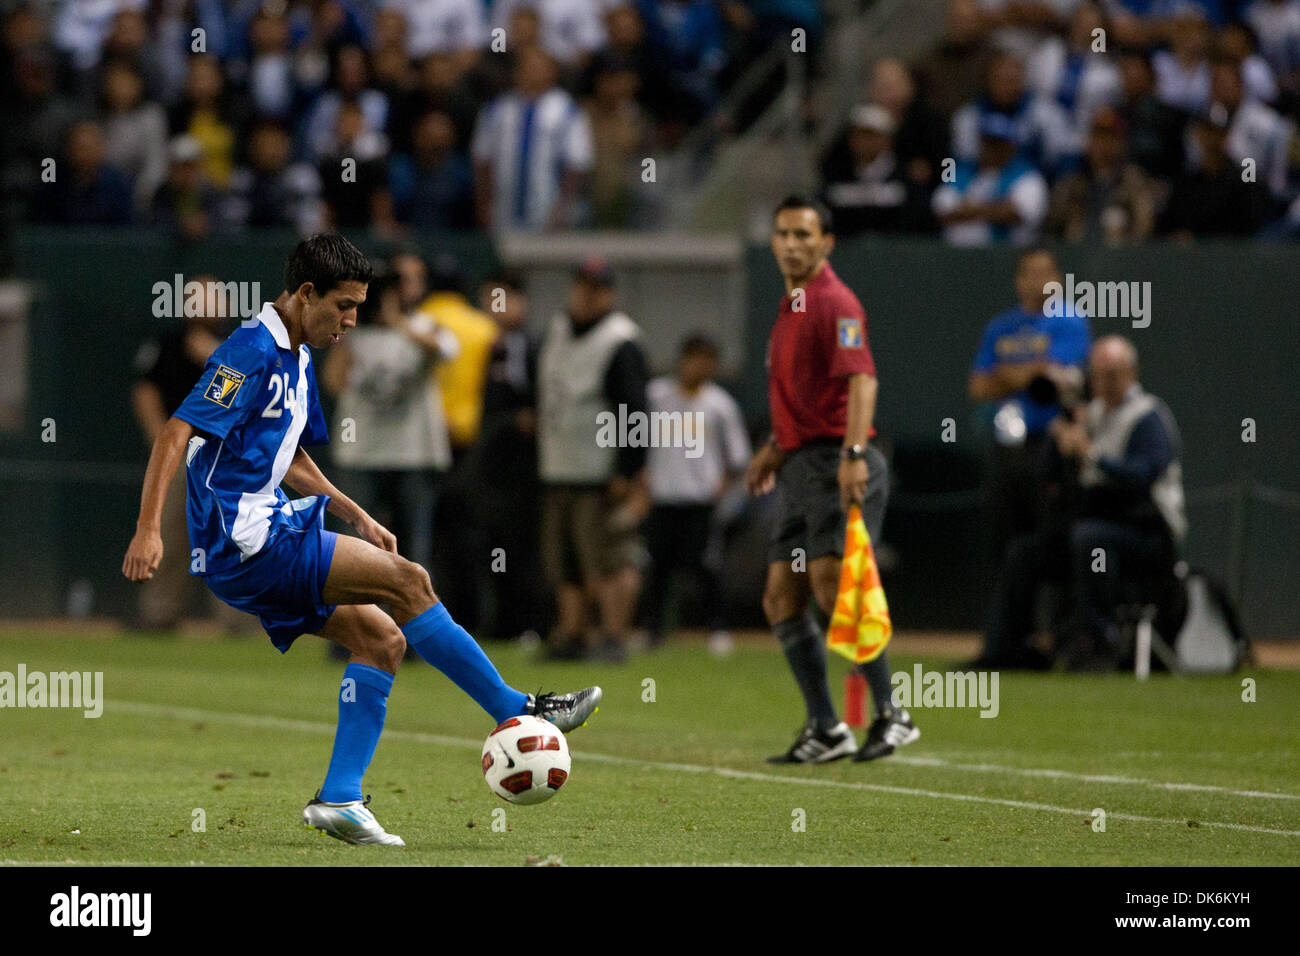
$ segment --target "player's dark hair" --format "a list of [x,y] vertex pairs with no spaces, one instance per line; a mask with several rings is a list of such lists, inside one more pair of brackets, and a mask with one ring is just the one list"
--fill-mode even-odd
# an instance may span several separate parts
[[715,340],[702,333],[693,333],[685,338],[680,345],[679,354],[683,358],[692,355],[706,355],[716,361],[719,356],[719,348]]
[[787,195],[778,205],[773,212],[773,219],[782,211],[790,209],[812,209],[817,216],[821,230],[825,234],[831,234],[833,230],[832,216],[828,207],[820,201],[796,194]]
[[348,240],[338,233],[319,233],[300,241],[288,258],[285,269],[285,290],[293,294],[306,282],[312,282],[316,293],[323,296],[343,282],[354,281],[369,283],[373,277],[373,268],[368,258]]

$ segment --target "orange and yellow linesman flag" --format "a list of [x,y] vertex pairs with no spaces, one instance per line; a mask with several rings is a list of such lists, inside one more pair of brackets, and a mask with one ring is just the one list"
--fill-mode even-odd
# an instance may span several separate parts
[[856,663],[868,662],[876,658],[886,648],[892,633],[892,625],[871,543],[859,506],[853,503],[849,510],[839,589],[828,633],[828,647]]

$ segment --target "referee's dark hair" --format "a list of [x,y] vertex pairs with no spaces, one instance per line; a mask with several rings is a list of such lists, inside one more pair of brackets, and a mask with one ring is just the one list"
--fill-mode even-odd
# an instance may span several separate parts
[[344,281],[358,281],[368,283],[373,279],[373,268],[368,258],[355,246],[340,234],[331,232],[315,234],[299,242],[287,260],[284,274],[285,290],[293,294],[306,282],[311,282],[318,295],[325,295]]
[[1017,267],[1022,266],[1025,261],[1032,257],[1040,255],[1044,255],[1050,258],[1055,265],[1058,261],[1055,253],[1050,249],[1045,246],[1038,245],[1028,247],[1022,250],[1017,258]]
[[832,215],[828,207],[820,201],[797,194],[791,194],[786,196],[774,210],[773,217],[786,209],[810,209],[814,211],[818,219],[823,234],[829,234],[833,233]]

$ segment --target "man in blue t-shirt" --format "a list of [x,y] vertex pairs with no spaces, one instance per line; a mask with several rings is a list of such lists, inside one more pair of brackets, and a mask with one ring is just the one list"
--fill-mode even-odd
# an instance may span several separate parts
[[993,403],[995,437],[985,487],[991,567],[1002,568],[1009,542],[1063,518],[1063,482],[1056,480],[1063,469],[1049,432],[1049,425],[1062,411],[1062,400],[1074,404],[1081,394],[1090,339],[1089,321],[1072,305],[1051,295],[1063,281],[1054,256],[1045,249],[1028,249],[1019,259],[1015,280],[1019,305],[993,318],[984,330],[969,377],[969,395],[976,402]]
[[[402,845],[402,838],[384,831],[362,799],[361,780],[377,746],[395,673],[408,645],[465,691],[498,722],[526,713],[549,719],[565,732],[583,724],[600,702],[599,686],[566,695],[525,694],[508,686],[471,636],[452,620],[434,592],[424,567],[398,556],[395,537],[325,478],[304,447],[328,441],[310,349],[336,344],[356,323],[356,308],[365,300],[372,270],[366,257],[341,235],[319,234],[299,242],[285,265],[285,291],[215,349],[189,396],[161,429],[149,459],[137,526],[124,560],[123,574],[133,582],[151,579],[163,555],[160,522],[168,486],[183,458],[186,467],[191,567],[225,603],[258,615],[273,644],[283,653],[301,633],[320,635],[352,652],[340,691],[337,733],[324,786],[303,811],[305,823],[348,843]],[[323,528],[325,510],[353,526],[358,536],[338,535]],[[304,496],[290,500],[280,488],[282,481]]]

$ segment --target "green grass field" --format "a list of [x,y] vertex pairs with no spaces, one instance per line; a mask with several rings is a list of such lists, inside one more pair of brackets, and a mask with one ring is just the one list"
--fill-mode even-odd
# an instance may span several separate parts
[[[566,864],[1272,865],[1300,863],[1300,672],[1257,670],[1226,678],[1155,678],[1143,687],[1129,677],[1001,675],[999,716],[982,720],[975,709],[913,709],[922,740],[885,761],[800,768],[770,768],[761,758],[788,745],[802,718],[796,691],[780,653],[769,643],[742,644],[732,658],[715,660],[698,644],[678,645],[618,667],[536,664],[515,648],[489,648],[507,679],[524,689],[568,690],[593,681],[604,685],[605,702],[589,726],[570,734],[574,772],[561,794],[541,807],[508,807],[489,792],[479,772],[479,750],[492,722],[436,671],[417,661],[404,665],[390,700],[387,728],[365,783],[380,822],[406,839],[406,848],[351,847],[303,829],[299,813],[322,779],[332,740],[340,665],[326,660],[323,643],[306,637],[283,659],[262,639],[191,640],[96,636],[89,640],[10,631],[0,635],[0,671],[104,671],[106,705],[99,720],[75,710],[0,709],[0,863],[175,864],[516,864],[556,857]],[[948,660],[899,655],[892,668],[944,669]],[[1242,702],[1244,676],[1255,679],[1257,703]],[[1106,811],[1104,833],[1093,829],[1094,807]],[[192,830],[196,808],[206,817],[206,833]],[[654,702],[643,701],[646,678],[654,680]],[[845,666],[836,661],[832,686],[839,689]]]

